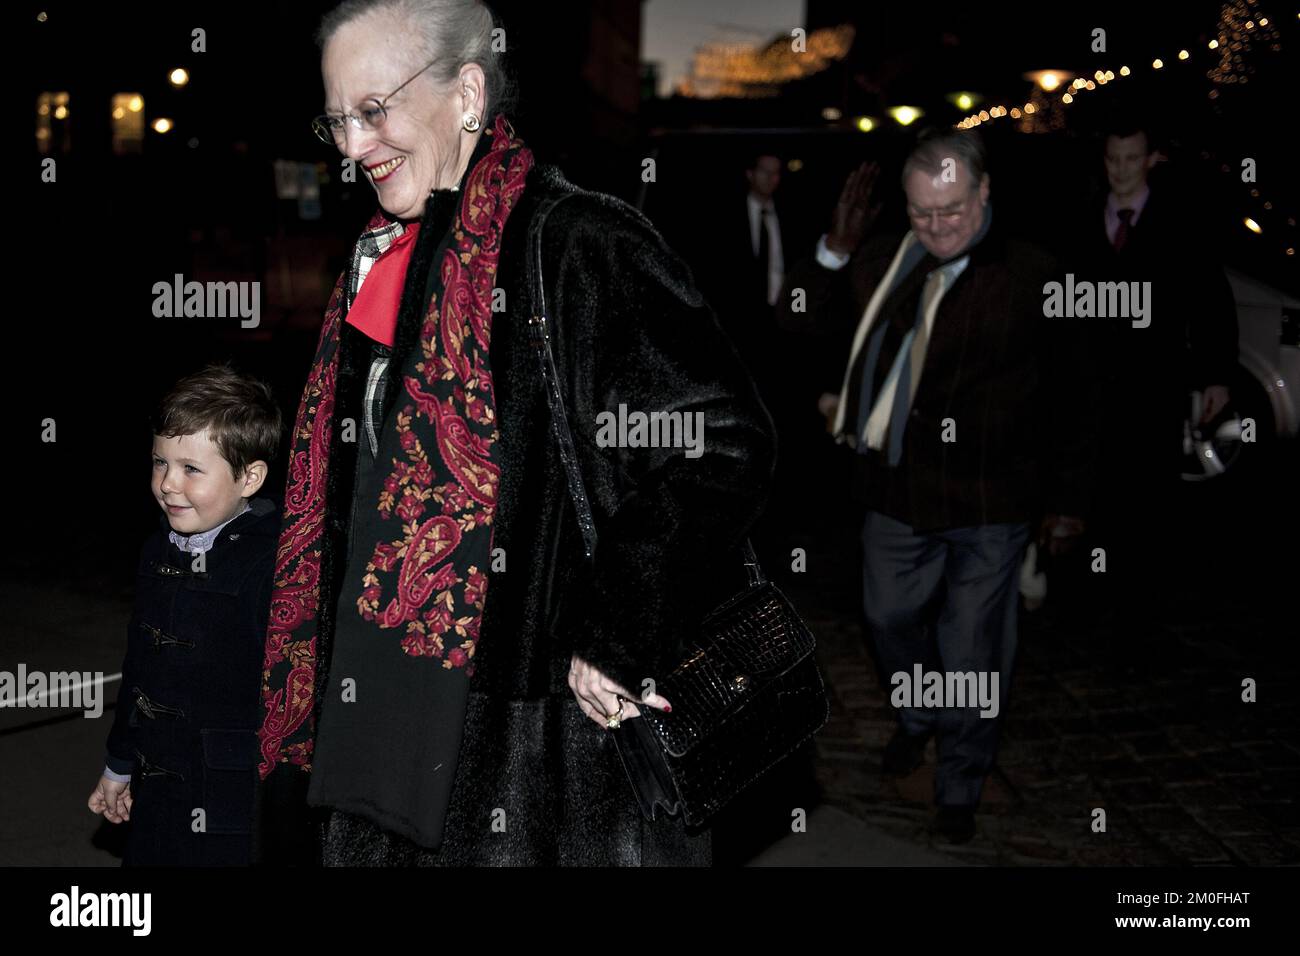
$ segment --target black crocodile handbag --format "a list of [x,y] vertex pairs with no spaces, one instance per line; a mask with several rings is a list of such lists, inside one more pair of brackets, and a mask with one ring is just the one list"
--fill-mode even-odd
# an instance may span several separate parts
[[[694,827],[707,825],[725,805],[815,734],[828,720],[829,704],[814,654],[815,638],[782,592],[764,576],[748,539],[741,550],[749,578],[749,586],[706,615],[685,659],[659,681],[655,691],[674,704],[670,714],[642,705],[641,717],[625,720],[613,733],[616,746],[645,818],[654,821],[660,809]],[[546,388],[552,429],[565,470],[588,560],[595,554],[596,532],[565,411],[549,341],[541,257],[541,227],[551,208],[574,192],[544,201],[530,224],[527,261],[535,311],[528,324]]]

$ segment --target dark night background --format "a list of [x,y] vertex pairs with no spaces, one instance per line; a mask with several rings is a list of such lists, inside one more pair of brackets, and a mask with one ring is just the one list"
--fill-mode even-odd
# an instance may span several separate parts
[[[38,355],[61,343],[58,375],[35,376],[45,396],[38,415],[59,421],[60,442],[41,451],[53,474],[78,473],[73,460],[93,460],[112,540],[128,542],[154,507],[125,462],[149,440],[134,426],[151,401],[191,366],[227,355],[273,380],[290,410],[296,402],[329,291],[356,233],[376,205],[369,186],[339,182],[337,155],[314,138],[307,124],[323,105],[314,27],[329,2],[189,5],[143,4],[11,8],[11,43],[22,64],[16,102],[30,104],[46,89],[70,93],[68,149],[56,153],[58,182],[41,184],[35,138],[14,143],[27,171],[14,178],[21,206],[24,286],[36,292],[11,355]],[[941,98],[950,90],[984,90],[989,104],[1029,92],[1022,72],[1052,66],[1088,75],[1092,65],[1134,64],[1122,94],[1177,140],[1189,194],[1221,228],[1224,258],[1296,291],[1296,269],[1280,248],[1296,239],[1281,217],[1298,209],[1287,118],[1295,112],[1288,57],[1256,50],[1253,86],[1226,90],[1217,112],[1206,99],[1203,69],[1168,66],[1152,79],[1148,52],[1200,47],[1213,33],[1219,3],[1188,3],[1170,7],[1105,2],[1072,12],[1042,4],[927,4],[925,17],[906,4],[809,3],[808,29],[850,18],[858,33],[846,62],[795,84],[774,100],[643,100],[638,67],[639,5],[631,1],[548,5],[505,1],[494,7],[505,26],[521,100],[514,124],[542,159],[558,163],[574,182],[638,202],[642,157],[659,157],[659,181],[647,190],[645,209],[684,252],[707,221],[707,195],[742,189],[745,150],[770,142],[805,163],[782,183],[817,232],[824,228],[845,173],[864,158],[895,159],[907,136],[889,120],[867,136],[820,118],[825,105],[838,106],[846,119],[899,103],[921,105],[933,122],[964,115]],[[1051,242],[1058,211],[1103,184],[1091,135],[1109,90],[1071,108],[1069,133],[1020,136],[1007,125],[985,131],[994,154],[995,196],[1020,227]],[[151,288],[180,271],[187,279],[262,280],[260,328],[242,331],[234,321],[154,319]],[[113,155],[108,100],[119,90],[142,93],[148,119],[167,115],[177,126],[165,135],[147,131],[140,155]],[[277,200],[272,165],[278,159],[324,163],[320,220],[301,221],[294,200]],[[1273,215],[1261,214],[1247,187],[1200,156],[1204,148],[1237,171],[1241,155],[1255,156]],[[1093,26],[1107,27],[1111,54],[1102,58],[1087,51]],[[198,25],[207,31],[207,53],[190,53],[190,31]],[[174,90],[166,76],[178,64],[190,70],[189,85]],[[34,534],[32,544],[52,556],[63,548],[51,535]],[[1249,213],[1266,225],[1265,236],[1252,236],[1238,224]],[[48,517],[23,508],[35,531]],[[770,136],[744,134],[745,128],[783,130]]]
[[[213,359],[228,359],[271,382],[291,423],[329,291],[376,199],[368,183],[341,183],[337,153],[314,138],[308,123],[323,108],[318,55],[311,37],[327,2],[268,0],[262,3],[10,4],[4,12],[11,90],[6,127],[11,195],[8,341],[2,378],[13,433],[0,557],[10,600],[52,608],[80,628],[129,593],[136,554],[159,512],[148,492],[149,409],[173,381]],[[1057,130],[1029,133],[1008,117],[985,124],[999,213],[1049,247],[1062,243],[1061,226],[1082,202],[1104,190],[1097,129],[1115,107],[1137,110],[1167,138],[1167,177],[1200,213],[1225,264],[1293,296],[1300,294],[1295,217],[1300,211],[1294,154],[1298,25],[1294,9],[1260,3],[1279,31],[1280,52],[1258,43],[1246,59],[1248,82],[1214,85],[1205,76],[1223,3],[893,3],[808,1],[802,23],[810,30],[849,22],[856,31],[847,57],[764,98],[657,98],[641,57],[643,3],[610,0],[558,3],[496,2],[521,94],[513,125],[542,161],[557,162],[573,182],[638,203],[696,268],[716,196],[744,193],[743,161],[757,147],[776,149],[788,163],[781,190],[809,244],[826,227],[844,176],[864,158],[882,159],[886,216],[903,221],[896,169],[909,135],[885,111],[902,103],[923,108],[926,122],[955,123],[966,115],[944,99],[955,90],[978,91],[988,105],[1024,103],[1032,91],[1025,72],[1055,67],[1083,76],[1127,63],[1134,75],[1079,97]],[[1219,623],[1252,674],[1270,670],[1291,698],[1296,633],[1297,484],[1293,437],[1272,443],[1219,488],[1188,499],[1179,528],[1159,528],[1187,563],[1188,616]],[[834,629],[855,626],[857,558],[831,515],[807,515],[808,547],[833,559],[834,572],[792,588],[811,623],[822,622],[823,653],[862,654]],[[245,331],[235,319],[159,319],[152,316],[153,283],[194,278],[262,282],[261,325]],[[1300,758],[1292,723],[1257,771],[1281,792],[1250,811],[1267,824],[1256,840],[1300,853],[1293,789]],[[0,667],[20,659],[80,670],[90,664],[57,656],[58,627],[25,631],[30,605],[5,625]],[[147,130],[139,153],[114,155],[109,101],[124,90],[143,95],[147,120],[168,116],[176,127],[165,134]],[[320,218],[301,219],[296,199],[277,199],[273,162],[320,163]],[[32,134],[38,95],[67,91],[70,116],[54,125],[48,154]],[[93,759],[65,775],[77,784],[59,796],[88,840],[95,823],[83,810],[96,768]],[[1089,643],[1076,635],[1029,663],[1054,674],[1087,658]],[[881,744],[855,715],[849,693],[829,734]],[[876,826],[891,812],[850,789],[844,805]],[[124,630],[101,636],[95,665],[113,671]],[[1092,28],[1107,29],[1109,52],[1089,52]],[[1241,158],[1257,159],[1258,183],[1240,182]],[[58,443],[40,442],[40,421],[56,419]],[[643,186],[640,162],[652,155],[659,181]],[[178,65],[190,71],[189,84],[176,90],[166,77]],[[57,159],[57,183],[40,182],[40,162]],[[879,128],[864,134],[851,124],[861,114],[878,118]],[[192,54],[190,30],[205,29],[207,52]],[[997,851],[1032,857],[1010,834]],[[1279,862],[1232,849],[1229,862]],[[1026,709],[1044,688],[1026,676]],[[818,776],[833,789],[844,781],[835,769]],[[1205,780],[1217,779],[1214,761],[1201,762]],[[1260,223],[1260,235],[1242,227],[1246,215]],[[19,733],[0,740],[19,754]],[[37,841],[21,845],[43,861]],[[267,486],[280,495],[282,471]],[[1068,775],[1047,771],[1053,787]]]

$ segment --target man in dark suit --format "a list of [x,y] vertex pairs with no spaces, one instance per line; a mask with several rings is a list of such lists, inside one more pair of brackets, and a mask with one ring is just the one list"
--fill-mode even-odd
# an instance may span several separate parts
[[778,449],[772,503],[752,532],[754,546],[766,568],[779,578],[789,569],[797,502],[804,495],[801,468],[808,456],[808,446],[822,431],[816,408],[816,388],[805,360],[805,341],[777,327],[774,307],[783,284],[789,251],[804,245],[795,218],[777,199],[783,165],[780,157],[767,151],[753,154],[744,173],[748,188],[710,217],[710,228],[697,231],[701,244],[691,259],[698,285],[753,376],[778,431]]
[[[865,164],[848,178],[830,232],[817,243],[816,255],[791,268],[779,305],[779,320],[790,329],[854,329],[834,426],[837,440],[857,450],[855,488],[863,497],[864,604],[867,622],[900,724],[883,758],[885,772],[905,774],[920,764],[928,736],[937,735],[936,828],[954,843],[970,840],[985,777],[993,763],[1016,645],[1017,571],[1037,517],[1059,546],[1080,534],[1089,481],[1090,433],[1082,424],[1080,374],[1058,336],[1067,326],[1045,316],[1043,286],[1058,275],[1054,260],[1033,246],[1009,238],[994,225],[984,150],[977,133],[932,129],[921,136],[902,169],[911,230],[862,240],[877,212],[870,199],[876,168]],[[979,681],[982,705],[954,693],[959,679]],[[935,674],[953,691],[930,697],[916,684]]]
[[789,244],[775,197],[780,184],[782,162],[778,156],[766,153],[753,156],[744,173],[748,184],[742,200],[739,195],[711,217],[713,227],[705,231],[708,245],[699,251],[708,258],[700,262],[700,282],[707,298],[761,387],[774,360],[776,328],[771,311],[785,274],[785,252]]
[[1170,184],[1150,181],[1160,156],[1149,130],[1130,118],[1118,117],[1106,130],[1103,159],[1109,191],[1086,211],[1073,270],[1090,280],[1150,283],[1149,324],[1093,320],[1089,329],[1100,413],[1105,421],[1096,512],[1089,543],[1106,551],[1106,575],[1096,582],[1114,586],[1109,604],[1116,617],[1108,628],[1120,666],[1148,667],[1163,660],[1161,599],[1174,559],[1159,546],[1167,540],[1180,480],[1182,439],[1190,391],[1199,390],[1204,398],[1198,425],[1210,429],[1230,401],[1229,386],[1237,359],[1237,325],[1232,291],[1197,218],[1195,205],[1176,196]]

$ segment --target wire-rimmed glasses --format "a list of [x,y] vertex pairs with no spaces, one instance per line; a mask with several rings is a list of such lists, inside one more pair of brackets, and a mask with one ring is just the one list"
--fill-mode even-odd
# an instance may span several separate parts
[[322,114],[312,120],[312,129],[320,139],[328,145],[341,146],[345,139],[345,120],[349,120],[355,129],[371,131],[381,129],[387,117],[386,102],[436,62],[435,60],[427,64],[396,89],[381,99],[371,99],[364,101],[358,113]]

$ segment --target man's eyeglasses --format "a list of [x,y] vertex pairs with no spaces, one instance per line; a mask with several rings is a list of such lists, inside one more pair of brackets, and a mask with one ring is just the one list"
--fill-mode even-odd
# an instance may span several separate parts
[[364,102],[358,113],[330,114],[323,114],[312,120],[312,129],[321,140],[330,145],[341,146],[345,140],[345,121],[350,121],[355,129],[370,131],[381,129],[387,117],[386,102],[437,61],[433,60],[392,92],[381,99],[371,99]]
[[924,209],[908,204],[907,211],[909,218],[918,223],[925,223],[931,220],[931,216],[937,216],[938,220],[944,223],[953,224],[961,220],[967,212],[971,196],[975,193],[974,188],[968,197],[957,203],[940,208]]

